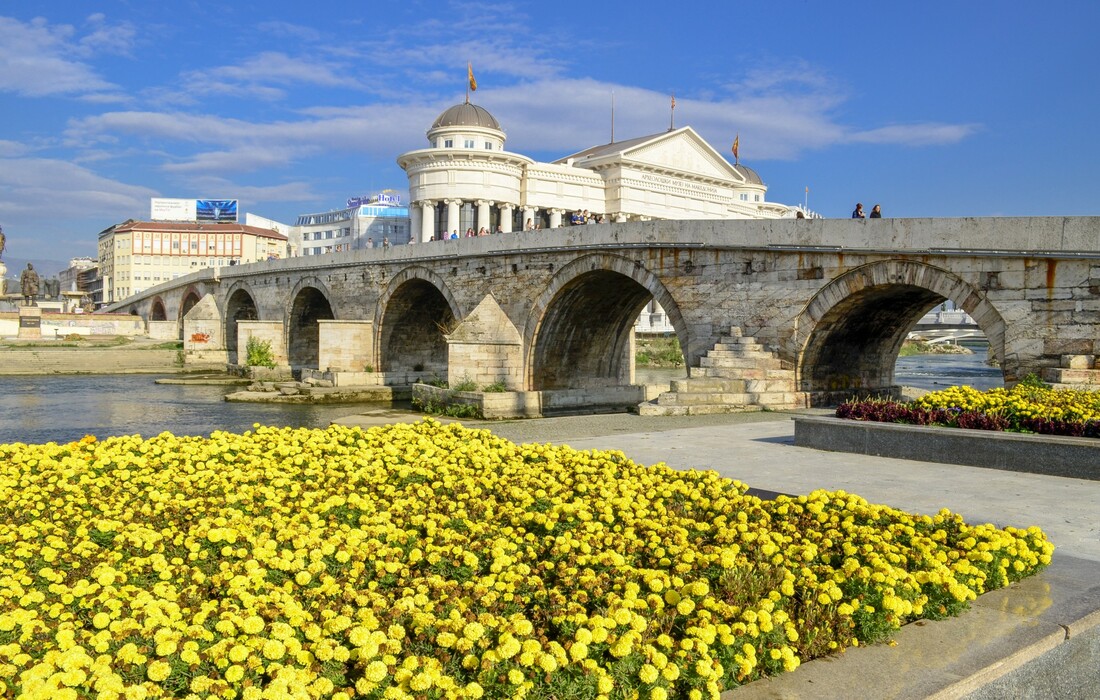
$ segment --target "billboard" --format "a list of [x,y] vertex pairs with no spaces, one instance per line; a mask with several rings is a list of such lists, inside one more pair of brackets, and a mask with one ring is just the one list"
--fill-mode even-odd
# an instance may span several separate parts
[[152,198],[151,203],[151,221],[196,221],[196,199],[170,199]]
[[222,222],[237,222],[238,218],[238,200],[214,200],[204,199],[195,201],[197,221]]
[[155,221],[220,222],[238,222],[238,200],[184,199],[152,198],[151,203],[151,220]]

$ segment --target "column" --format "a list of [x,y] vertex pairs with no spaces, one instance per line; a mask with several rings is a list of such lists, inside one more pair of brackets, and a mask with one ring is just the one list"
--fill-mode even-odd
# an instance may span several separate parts
[[[447,228],[445,232],[444,239],[449,238],[452,232],[458,230],[460,226],[460,212],[461,200],[453,199],[449,199],[444,201],[448,206],[447,215]],[[460,237],[465,233],[459,230],[458,234]]]
[[[419,202],[414,202],[410,204],[409,210],[410,226],[409,230],[410,234],[409,243],[412,244],[416,243],[420,231],[422,227],[421,224],[422,210]],[[365,245],[361,240],[360,245]]]
[[476,201],[477,211],[477,230],[483,227],[490,233],[492,232],[490,225],[490,208],[494,203],[490,201],[478,200]]
[[511,204],[502,204],[500,207],[501,226],[502,232],[509,233],[513,231],[512,221],[513,219],[514,206]]
[[421,226],[419,234],[421,242],[428,242],[433,240],[435,233],[435,202],[426,200],[420,203],[421,215]]
[[529,219],[534,224],[535,215],[537,211],[537,208],[531,207],[524,207],[522,219],[522,230],[526,230]]
[[563,210],[559,209],[550,209],[550,219],[549,228],[554,229],[561,227],[561,222]]

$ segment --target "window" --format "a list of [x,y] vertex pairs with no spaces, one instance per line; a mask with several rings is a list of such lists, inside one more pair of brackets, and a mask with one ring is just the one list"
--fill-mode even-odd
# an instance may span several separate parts
[[493,146],[492,142],[486,142],[485,141],[484,146],[486,150],[492,150]]
[[760,196],[761,195],[758,194],[754,195],[754,200],[755,202],[759,202],[760,200]]
[[743,193],[741,194],[740,195],[740,200],[743,201],[748,201],[748,195],[744,193]]
[[464,143],[464,147],[468,149],[471,149],[475,147],[475,143],[473,139],[465,139]]
[[452,148],[453,146],[453,140],[451,139],[446,139],[444,142],[444,147],[448,148]]

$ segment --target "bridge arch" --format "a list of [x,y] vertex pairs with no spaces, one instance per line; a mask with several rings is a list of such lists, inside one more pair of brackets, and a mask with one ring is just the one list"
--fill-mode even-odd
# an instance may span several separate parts
[[223,316],[225,326],[224,334],[228,363],[233,364],[242,364],[240,360],[238,342],[238,322],[246,320],[259,320],[259,314],[254,292],[246,282],[238,281],[231,286],[228,292],[225,309]]
[[159,294],[152,301],[149,313],[148,321],[166,321],[167,319],[165,303]]
[[797,373],[800,390],[816,394],[815,400],[829,402],[854,391],[884,389],[893,385],[896,359],[908,332],[924,314],[945,300],[950,300],[970,315],[987,337],[992,352],[1004,368],[1005,352],[1005,323],[1000,313],[976,287],[948,270],[921,262],[905,260],[883,260],[858,267],[835,278],[812,298],[796,320],[794,341],[797,352]]
[[448,348],[445,335],[465,314],[446,283],[439,275],[425,267],[413,266],[404,269],[393,277],[380,297],[376,309],[376,365],[383,372],[394,373],[427,372],[447,377],[448,363]]
[[184,319],[194,306],[198,304],[202,297],[198,289],[193,285],[185,288],[182,298],[179,310],[179,320],[181,327]]
[[[629,259],[614,254],[594,253],[579,258],[562,267],[534,303],[524,331],[525,363],[525,383],[530,390],[578,388],[621,384],[628,380],[633,358],[629,357],[630,347],[630,331],[645,305],[652,299],[661,305],[685,349],[689,347],[686,325],[679,307],[665,286],[655,274]],[[693,358],[686,358],[689,366]]]
[[325,284],[316,276],[307,276],[298,281],[289,297],[291,301],[286,313],[285,327],[288,361],[292,369],[317,368],[319,360],[319,347],[320,331],[317,321],[335,319],[331,302],[332,294]]

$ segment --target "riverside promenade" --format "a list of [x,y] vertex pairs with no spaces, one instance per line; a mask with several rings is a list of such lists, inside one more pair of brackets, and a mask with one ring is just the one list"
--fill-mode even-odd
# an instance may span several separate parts
[[[1008,698],[1100,698],[1100,481],[1068,478],[796,448],[791,414],[767,412],[695,417],[643,417],[630,414],[592,415],[503,422],[461,421],[518,442],[552,442],[580,449],[616,449],[642,464],[664,463],[676,468],[711,469],[760,491],[801,495],[819,489],[842,490],[907,511],[932,514],[943,508],[962,514],[968,522],[1020,527],[1040,526],[1057,547],[1052,565],[1039,575],[1005,589],[982,595],[962,617],[908,625],[893,636],[896,644],[853,649],[840,656],[808,662],[793,673],[753,683],[723,694],[730,700],[865,698],[922,698],[984,700]],[[346,417],[336,423],[367,426],[416,418],[391,413]]]

